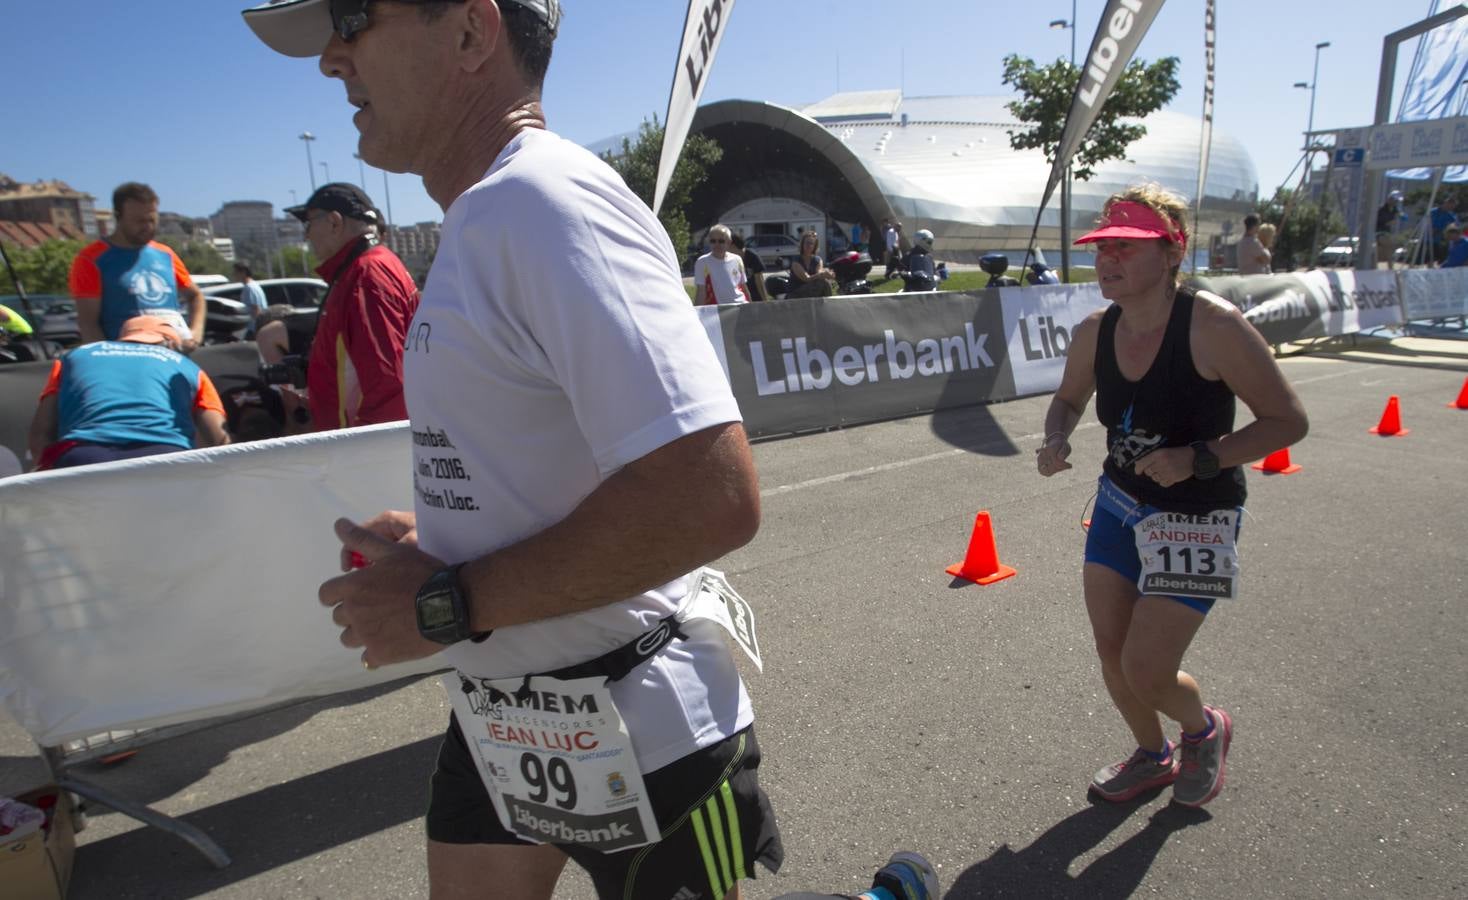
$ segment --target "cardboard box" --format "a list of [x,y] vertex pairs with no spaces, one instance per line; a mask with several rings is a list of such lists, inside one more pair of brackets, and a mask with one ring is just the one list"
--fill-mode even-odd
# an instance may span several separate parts
[[24,838],[7,842],[0,836],[0,882],[5,900],[65,900],[72,869],[75,846],[72,802],[68,792],[52,785],[19,795],[15,799],[41,809],[46,813],[46,822],[41,832],[28,835]]

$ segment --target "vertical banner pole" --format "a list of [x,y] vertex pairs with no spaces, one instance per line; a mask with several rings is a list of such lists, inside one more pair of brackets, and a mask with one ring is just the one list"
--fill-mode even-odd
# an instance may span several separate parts
[[1049,177],[1036,213],[1036,218],[1022,268],[1027,268],[1041,217],[1077,149],[1095,121],[1111,92],[1124,73],[1141,41],[1165,0],[1108,0],[1087,55],[1080,63],[1080,75]]
[[1201,214],[1205,199],[1206,183],[1210,156],[1213,121],[1215,86],[1216,21],[1215,0],[1207,0],[1205,14],[1204,40],[1206,69],[1199,157],[1200,161],[1193,207],[1194,211],[1191,270],[1196,272],[1196,250],[1200,236]]

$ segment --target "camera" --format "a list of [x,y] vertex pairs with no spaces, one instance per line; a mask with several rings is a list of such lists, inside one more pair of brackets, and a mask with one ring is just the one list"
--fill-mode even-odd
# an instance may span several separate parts
[[269,385],[283,385],[288,384],[297,389],[306,387],[307,357],[297,354],[283,356],[279,363],[271,364],[261,364],[258,371],[260,380]]

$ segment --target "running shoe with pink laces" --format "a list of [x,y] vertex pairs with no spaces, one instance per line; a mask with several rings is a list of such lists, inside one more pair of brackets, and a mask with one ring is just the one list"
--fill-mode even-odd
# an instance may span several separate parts
[[1172,784],[1178,775],[1178,752],[1175,744],[1167,762],[1157,763],[1140,747],[1126,760],[1107,766],[1096,773],[1089,789],[1102,799],[1113,802],[1125,802],[1149,790]]
[[1212,731],[1201,739],[1192,740],[1184,736],[1181,746],[1181,765],[1174,787],[1174,801],[1185,806],[1200,807],[1215,798],[1225,784],[1225,764],[1232,736],[1232,722],[1230,716],[1221,709],[1205,706],[1205,710],[1213,722]]

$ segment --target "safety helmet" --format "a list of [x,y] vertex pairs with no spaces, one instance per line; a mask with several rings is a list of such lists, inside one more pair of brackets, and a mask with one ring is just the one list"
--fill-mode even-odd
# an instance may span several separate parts
[[934,235],[929,229],[921,229],[916,232],[915,241],[930,251],[934,246]]

